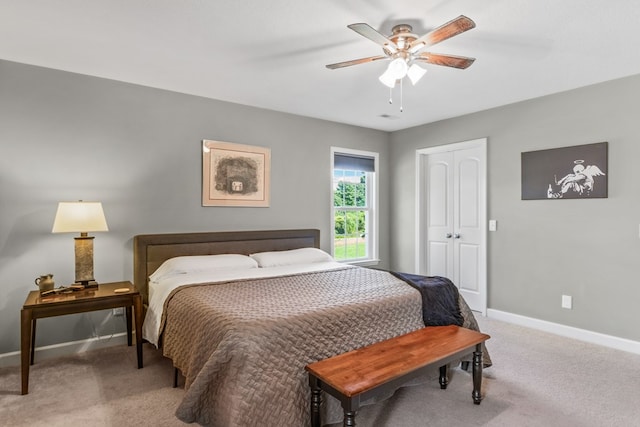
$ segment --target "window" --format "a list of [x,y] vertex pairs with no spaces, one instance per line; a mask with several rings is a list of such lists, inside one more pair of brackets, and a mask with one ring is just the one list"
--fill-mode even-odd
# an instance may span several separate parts
[[360,264],[370,264],[377,263],[377,183],[378,153],[353,150],[332,147],[331,151],[332,159],[332,207],[333,211],[332,220],[332,254],[336,260]]

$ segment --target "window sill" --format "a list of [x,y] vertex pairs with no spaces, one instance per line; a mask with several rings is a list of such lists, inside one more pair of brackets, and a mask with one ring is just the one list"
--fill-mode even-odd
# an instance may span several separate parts
[[366,267],[371,266],[376,266],[380,263],[380,259],[366,259],[362,260],[341,261],[339,261],[345,264],[360,266]]

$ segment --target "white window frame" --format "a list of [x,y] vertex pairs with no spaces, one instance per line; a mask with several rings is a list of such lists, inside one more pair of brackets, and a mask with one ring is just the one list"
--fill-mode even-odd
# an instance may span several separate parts
[[335,249],[335,221],[334,192],[333,182],[335,165],[334,164],[335,154],[341,154],[373,158],[375,172],[367,172],[374,177],[368,176],[367,181],[368,221],[367,250],[368,257],[348,260],[338,260],[341,262],[348,264],[364,266],[369,266],[378,265],[379,261],[379,237],[378,215],[379,185],[379,153],[338,147],[331,147],[331,163],[330,196],[331,206],[330,231],[331,253],[333,256]]

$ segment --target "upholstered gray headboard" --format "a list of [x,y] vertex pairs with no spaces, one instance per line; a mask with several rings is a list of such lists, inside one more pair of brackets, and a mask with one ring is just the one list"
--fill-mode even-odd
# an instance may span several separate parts
[[318,229],[298,229],[296,230],[273,230],[226,232],[178,233],[139,235],[134,237],[134,284],[143,297],[144,304],[148,304],[148,278],[165,260],[178,256],[226,254],[233,253],[249,255],[258,252],[296,249],[306,247],[314,247],[319,248],[320,244],[319,238],[320,234]]

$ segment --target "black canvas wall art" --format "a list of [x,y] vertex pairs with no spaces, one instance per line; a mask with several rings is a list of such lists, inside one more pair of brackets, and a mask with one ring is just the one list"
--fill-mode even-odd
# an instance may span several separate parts
[[567,199],[606,198],[608,194],[607,176],[608,172],[608,161],[607,157],[608,147],[608,142],[606,142],[535,151],[521,153],[522,195],[522,200],[549,199]]

